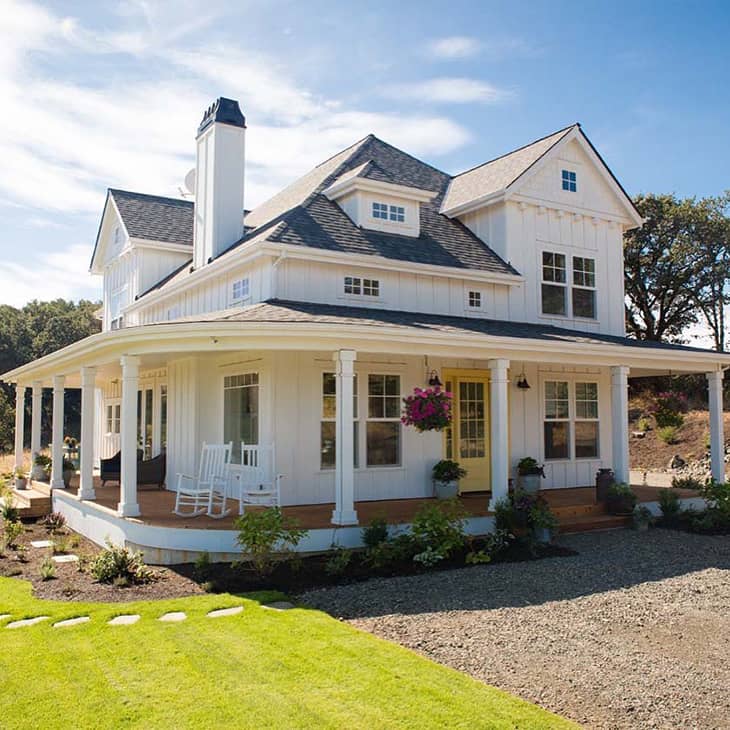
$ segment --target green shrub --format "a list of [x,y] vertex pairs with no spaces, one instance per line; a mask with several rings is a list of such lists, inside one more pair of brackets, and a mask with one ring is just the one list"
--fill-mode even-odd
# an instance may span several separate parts
[[39,572],[42,581],[47,581],[55,578],[55,564],[50,558],[46,557],[42,562],[40,566]]
[[62,531],[66,524],[66,518],[61,513],[55,512],[51,512],[43,521],[43,525],[47,532],[54,534]]
[[411,534],[405,533],[401,533],[390,540],[384,541],[377,544],[367,550],[365,555],[364,562],[368,565],[375,569],[385,568],[397,563],[411,560],[415,554],[419,552],[419,547],[416,543]]
[[670,445],[678,443],[678,427],[674,425],[665,425],[657,428],[657,437],[666,444]]
[[432,477],[434,481],[440,482],[446,484],[452,482],[458,481],[466,476],[467,472],[455,461],[446,459],[440,461],[435,464],[432,470]]
[[650,525],[653,520],[653,516],[650,510],[645,505],[637,505],[634,509],[632,515],[632,524],[635,529],[639,529],[646,525]]
[[269,575],[274,569],[277,563],[290,559],[294,549],[307,534],[307,530],[300,529],[296,521],[285,517],[278,506],[261,510],[247,512],[236,520],[235,526],[238,531],[237,541],[244,553],[243,559],[251,563],[255,571],[261,576]]
[[117,584],[120,579],[128,583],[146,583],[153,579],[154,574],[143,562],[141,553],[134,553],[126,548],[116,546],[107,541],[107,548],[103,550],[91,561],[90,568],[91,573],[96,580],[100,582]]
[[427,568],[433,567],[445,558],[444,554],[436,550],[430,546],[427,546],[423,551],[418,553],[413,556],[413,561],[422,565]]
[[0,506],[0,516],[2,516],[4,522],[15,522],[19,521],[19,513],[17,508],[14,503],[13,498],[11,493],[7,493],[4,497],[1,505]]
[[388,539],[388,527],[385,518],[381,517],[377,517],[370,521],[369,525],[362,530],[362,538],[364,545],[368,548],[373,548],[384,542]]
[[53,538],[52,550],[54,554],[68,554],[71,550],[71,542],[69,537],[64,535],[58,535]]
[[610,514],[627,514],[632,513],[637,503],[637,498],[635,494],[628,484],[622,483],[617,483],[610,486],[607,493],[606,505]]
[[3,524],[4,539],[7,546],[16,549],[18,548],[18,541],[24,531],[23,524],[19,521],[9,521],[5,520]]
[[193,577],[198,582],[205,582],[210,578],[211,570],[210,554],[206,551],[204,551],[199,554],[194,562],[193,571]]
[[329,575],[334,576],[338,576],[344,574],[351,561],[353,554],[352,550],[339,546],[333,546],[329,557],[324,567],[325,572]]
[[680,511],[680,506],[678,494],[670,489],[662,489],[659,495],[659,506],[664,520],[671,524],[672,522],[676,521]]
[[643,416],[638,419],[636,424],[637,430],[643,432],[648,432],[651,427],[651,422],[649,418]]
[[411,528],[411,534],[414,541],[422,552],[429,548],[446,558],[465,545],[466,537],[464,532],[465,512],[460,502],[455,499],[437,503],[428,503],[423,505],[414,516]]
[[467,564],[484,564],[490,562],[507,548],[514,537],[507,531],[503,529],[498,529],[484,537],[484,545],[480,550],[476,551],[472,550],[466,556],[465,560]]
[[700,493],[707,503],[710,509],[716,511],[720,515],[722,520],[726,520],[730,524],[730,483],[722,483],[711,481],[699,489]]
[[684,423],[684,416],[680,413],[663,412],[655,414],[655,419],[659,430],[667,428],[672,428],[679,429]]
[[693,477],[672,477],[671,487],[677,489],[681,489],[699,491],[703,488],[703,483],[699,480]]

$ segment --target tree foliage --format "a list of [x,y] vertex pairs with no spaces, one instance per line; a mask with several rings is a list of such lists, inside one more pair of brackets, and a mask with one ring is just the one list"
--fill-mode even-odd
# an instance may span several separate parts
[[[59,299],[47,302],[32,301],[20,309],[0,304],[0,372],[5,372],[71,344],[100,330],[100,322],[94,313],[101,304],[85,300],[74,302]],[[0,450],[6,451],[13,448],[15,391],[13,387],[3,383],[0,387]],[[79,397],[75,392],[68,392],[66,401],[67,423],[74,424],[78,421]],[[46,404],[42,421],[43,433],[48,434],[50,427],[50,412]]]

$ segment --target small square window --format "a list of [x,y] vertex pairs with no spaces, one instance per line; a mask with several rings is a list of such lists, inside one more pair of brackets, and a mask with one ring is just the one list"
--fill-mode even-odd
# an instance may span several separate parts
[[372,218],[387,220],[388,218],[388,205],[383,203],[373,202],[372,207]]
[[575,171],[565,170],[565,168],[562,172],[562,188],[564,191],[575,192],[577,191],[577,175]]
[[468,295],[468,306],[471,308],[481,308],[482,304],[481,297],[481,292],[477,291],[470,291]]
[[248,277],[233,282],[232,287],[232,302],[237,303],[241,302],[249,298],[250,294],[250,286]]
[[372,296],[376,297],[379,296],[379,281],[371,279],[363,279],[362,286],[362,291],[363,295],[368,296]]
[[362,293],[362,283],[360,278],[356,277],[352,277],[346,276],[344,280],[344,294],[359,295]]
[[390,220],[397,222],[405,222],[405,211],[404,207],[391,205],[390,208]]

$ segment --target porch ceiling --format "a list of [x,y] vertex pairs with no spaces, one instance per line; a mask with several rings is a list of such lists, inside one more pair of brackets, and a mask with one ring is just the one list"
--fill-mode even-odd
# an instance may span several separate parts
[[0,376],[5,382],[48,380],[55,374],[74,374],[82,366],[116,368],[121,355],[140,355],[145,367],[162,366],[170,359],[195,353],[253,350],[334,350],[349,348],[362,352],[393,354],[419,354],[476,359],[494,358],[588,366],[624,365],[631,369],[631,376],[715,371],[730,367],[730,354],[688,347],[635,341],[616,336],[567,330],[547,325],[342,306],[272,300],[251,306],[202,315],[177,321],[134,327],[98,334]]

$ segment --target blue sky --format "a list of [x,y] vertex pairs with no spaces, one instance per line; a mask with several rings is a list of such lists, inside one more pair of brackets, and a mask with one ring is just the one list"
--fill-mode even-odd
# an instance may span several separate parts
[[21,304],[30,299],[97,297],[100,283],[86,273],[107,186],[173,196],[194,162],[194,133],[205,106],[220,94],[239,99],[248,122],[246,205],[251,208],[299,174],[370,131],[449,172],[458,172],[578,120],[631,195],[643,191],[699,195],[717,194],[730,187],[730,101],[726,90],[730,59],[730,7],[727,3],[515,2],[243,2],[29,2],[0,0],[3,15],[0,24],[0,255],[0,303]]

